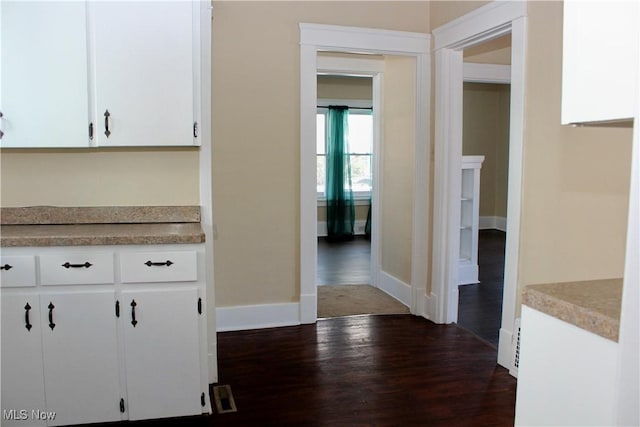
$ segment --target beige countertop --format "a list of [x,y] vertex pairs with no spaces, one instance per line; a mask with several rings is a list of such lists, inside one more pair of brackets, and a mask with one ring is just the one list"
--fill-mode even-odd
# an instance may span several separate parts
[[618,342],[622,292],[622,279],[606,279],[599,280],[529,285],[525,287],[522,298],[523,304],[554,317],[611,340]]
[[93,207],[55,207],[39,206],[20,208],[3,208],[0,212],[0,247],[108,245],[161,244],[180,244],[201,243],[205,241],[205,236],[200,223],[200,211],[198,206]]

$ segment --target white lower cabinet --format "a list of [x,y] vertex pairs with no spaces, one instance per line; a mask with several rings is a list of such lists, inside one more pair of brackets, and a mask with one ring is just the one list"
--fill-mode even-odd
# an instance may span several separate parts
[[45,421],[33,420],[31,410],[45,410],[45,402],[42,351],[40,312],[40,300],[38,294],[23,292],[10,295],[2,295],[1,308],[1,322],[2,344],[1,348],[2,408],[2,426],[46,425]]
[[63,425],[121,420],[119,402],[121,397],[118,370],[118,351],[116,330],[115,295],[114,290],[72,293],[68,292],[54,292],[41,294],[40,303],[42,318],[42,332],[45,387],[47,410],[55,412],[57,417],[48,425]]
[[168,290],[159,289],[122,291],[121,301],[126,313],[121,319],[125,345],[126,383],[129,420],[135,420],[199,414],[202,413],[200,380],[198,291],[193,285],[184,288]]
[[[1,286],[2,356],[2,426],[46,425],[50,426],[161,418],[211,413],[208,390],[205,293],[202,245],[166,245],[168,248],[151,246],[127,246],[126,251],[116,247],[34,248],[3,248],[2,261],[11,266],[9,270],[3,269]],[[121,268],[135,258],[136,283],[126,283],[127,270]],[[52,273],[44,269],[60,269],[61,264],[64,274],[70,274],[70,283],[61,283],[61,276],[51,282]],[[76,263],[78,254],[83,254],[77,267],[63,267],[67,262]],[[20,265],[20,280],[3,280],[12,278]],[[77,283],[78,273],[87,279],[87,283]],[[20,264],[14,261],[31,258],[34,262]],[[22,280],[31,276],[38,280]],[[85,266],[85,259],[90,259],[89,266]]]

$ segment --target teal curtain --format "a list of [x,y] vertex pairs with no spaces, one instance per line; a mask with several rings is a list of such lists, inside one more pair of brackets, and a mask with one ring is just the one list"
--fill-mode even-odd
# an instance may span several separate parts
[[352,190],[350,161],[348,141],[348,108],[341,106],[330,106],[328,110],[328,131],[326,153],[326,183],[328,240],[333,241],[339,241],[350,240],[354,238],[355,209]]

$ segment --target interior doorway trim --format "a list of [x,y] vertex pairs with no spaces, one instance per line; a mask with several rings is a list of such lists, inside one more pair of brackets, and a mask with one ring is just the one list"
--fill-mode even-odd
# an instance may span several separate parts
[[[427,274],[428,211],[429,153],[428,145],[429,127],[430,61],[429,56],[430,36],[426,34],[363,28],[300,23],[300,85],[301,91],[300,108],[300,323],[314,323],[317,319],[317,288],[316,284],[317,252],[316,152],[315,143],[316,132],[317,74],[317,52],[324,51],[409,56],[416,58],[416,106],[414,156],[414,198],[412,233],[411,313],[423,315]],[[375,224],[376,205],[380,206],[380,194],[376,195],[377,187],[374,181],[374,199],[372,213]]]
[[460,165],[462,153],[462,125],[463,49],[512,33],[509,151],[509,166],[506,250],[502,318],[498,350],[498,363],[514,372],[512,347],[513,327],[515,318],[518,275],[524,123],[526,37],[526,2],[494,2],[482,7],[443,26],[433,30],[435,49],[435,166],[434,199],[434,243],[433,250],[432,291],[429,297],[429,318],[439,323],[450,323],[457,320],[458,296],[458,272],[460,197]]

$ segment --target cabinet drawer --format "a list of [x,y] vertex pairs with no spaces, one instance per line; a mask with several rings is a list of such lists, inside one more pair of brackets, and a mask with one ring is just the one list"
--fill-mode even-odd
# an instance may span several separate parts
[[0,259],[0,265],[2,268],[0,278],[0,286],[5,287],[15,287],[36,286],[36,275],[35,256],[2,256]]
[[195,251],[167,252],[122,253],[120,258],[121,276],[121,282],[126,283],[161,282],[193,281],[197,281],[197,255]]
[[113,253],[62,253],[58,254],[49,254],[40,256],[40,267],[41,283],[44,285],[64,285],[87,284],[109,284],[114,283],[114,272]]

